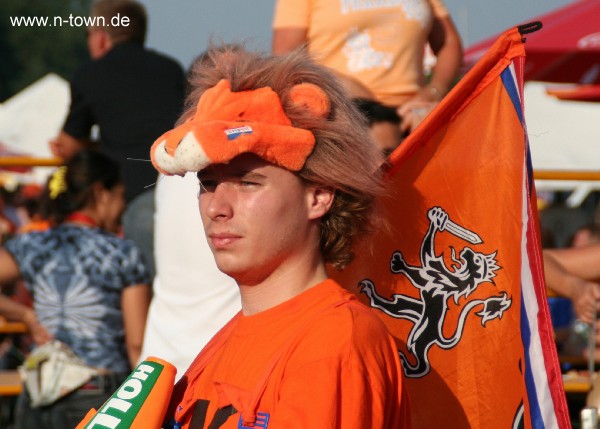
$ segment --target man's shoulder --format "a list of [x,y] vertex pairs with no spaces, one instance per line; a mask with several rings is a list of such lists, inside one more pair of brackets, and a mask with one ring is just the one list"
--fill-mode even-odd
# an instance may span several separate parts
[[145,54],[154,58],[158,61],[177,69],[183,71],[183,69],[179,62],[172,57],[164,53],[152,49],[144,48]]
[[103,82],[106,77],[106,70],[111,68],[111,66],[105,55],[98,59],[91,59],[82,64],[79,68],[77,68],[70,81],[72,89],[76,89],[85,93],[92,91],[96,88],[99,82]]
[[152,85],[163,85],[174,88],[184,88],[185,74],[183,69],[177,61],[163,54],[147,49],[142,45],[131,43],[121,43],[112,48],[108,53],[101,57],[83,64],[74,74],[71,83],[72,90],[95,99],[106,99],[106,90],[113,91],[117,88],[129,85],[147,86]]
[[322,316],[324,320],[331,319],[332,325],[335,320],[339,321],[335,324],[341,328],[347,330],[348,335],[356,337],[357,333],[361,336],[384,334],[388,333],[387,329],[379,316],[375,312],[375,311],[355,298],[355,295],[350,292],[347,294],[353,298],[346,300]]
[[87,80],[89,77],[94,75],[98,73],[98,60],[91,60],[87,61],[77,68],[71,80],[72,83],[82,82]]
[[330,301],[321,312],[315,314],[316,323],[308,330],[306,340],[310,342],[314,342],[316,347],[324,349],[331,348],[342,348],[347,347],[354,348],[353,343],[387,343],[391,335],[380,317],[370,308],[358,300],[356,295],[336,284],[337,288],[327,300]]
[[168,70],[183,75],[184,73],[182,66],[173,58],[164,53],[158,51],[144,46],[140,44],[129,42],[125,42],[115,46],[105,57],[99,59],[100,62],[103,58],[108,62],[112,62],[119,63],[124,62],[131,63],[137,61],[141,63],[149,63],[153,67],[159,67],[164,70]]
[[356,326],[360,327],[364,326],[372,326],[376,329],[384,325],[382,321],[372,309],[360,301],[357,293],[355,293],[349,288],[344,287],[332,279],[328,279],[319,286],[319,303],[315,312],[321,312],[318,317],[321,319],[325,318],[338,319],[345,326],[352,329]]

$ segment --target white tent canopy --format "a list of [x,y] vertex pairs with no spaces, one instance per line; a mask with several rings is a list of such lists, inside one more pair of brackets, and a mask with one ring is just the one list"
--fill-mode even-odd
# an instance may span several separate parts
[[[19,154],[42,158],[52,157],[48,143],[53,138],[57,136],[61,129],[67,114],[70,101],[69,83],[56,74],[49,74],[23,90],[0,105],[0,143],[10,151]],[[35,168],[33,181],[42,181],[47,176],[48,168]]]
[[[561,100],[547,94],[546,89],[549,84],[538,82],[526,82],[524,92],[525,114],[534,170],[560,170],[578,172],[600,172],[600,103]],[[570,206],[578,206],[592,190],[600,190],[600,182],[589,181],[568,181],[538,180],[535,187],[540,190],[564,190],[573,191],[567,203]]]
[[17,152],[21,152],[38,157],[51,157],[48,145],[48,141],[56,136],[60,130],[66,116],[70,98],[69,85],[65,80],[54,74],[49,74],[37,81],[0,105],[0,142]]

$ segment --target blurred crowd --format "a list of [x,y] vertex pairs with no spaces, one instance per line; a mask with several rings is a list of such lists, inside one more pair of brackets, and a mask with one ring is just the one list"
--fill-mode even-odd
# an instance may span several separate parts
[[546,281],[548,288],[548,299],[558,351],[564,360],[563,369],[587,368],[589,364],[588,359],[591,355],[596,363],[600,363],[600,338],[597,317],[600,295],[600,286],[598,282],[600,275],[596,261],[600,254],[600,206],[598,202],[599,193],[591,193],[580,207],[572,208],[561,202],[564,193],[556,193],[550,196],[553,200],[549,205],[545,200],[547,196],[541,201],[540,219],[541,237],[544,254]]
[[[91,366],[105,370],[80,388],[99,391],[94,400],[72,397],[69,410],[80,412],[102,403],[135,364],[145,355],[156,354],[176,363],[182,372],[215,331],[239,309],[239,300],[231,279],[217,271],[205,243],[198,244],[202,229],[193,195],[198,186],[194,175],[183,178],[159,178],[147,161],[151,144],[179,120],[186,86],[183,69],[169,57],[145,49],[146,18],[144,8],[131,0],[102,0],[95,3],[91,14],[110,18],[116,13],[133,17],[131,28],[88,28],[88,44],[92,61],[82,67],[71,82],[72,104],[61,134],[50,143],[54,154],[66,161],[43,183],[0,187],[0,252],[2,295],[16,304],[0,301],[0,314],[9,319],[26,322],[30,335],[4,336],[0,345],[0,367],[15,368],[37,346],[58,338],[72,348]],[[305,48],[319,61],[335,70],[380,148],[382,162],[446,95],[457,80],[462,57],[461,41],[442,0],[417,2],[427,11],[415,19],[399,7],[365,9],[349,18],[326,1],[278,0],[275,7],[273,54],[281,54]],[[583,216],[584,223],[569,225],[571,238],[562,244],[557,241],[566,231],[544,208],[541,212],[544,241],[548,251],[544,257],[553,270],[547,282],[554,295],[550,302],[560,353],[586,357],[589,335],[595,335],[596,307],[600,299],[600,265],[595,258],[600,258],[600,215]],[[49,415],[30,411],[26,393],[19,410],[21,427],[35,427]],[[422,63],[426,45],[430,45],[437,58],[436,67],[426,76]],[[90,138],[93,125],[100,125],[99,140]],[[46,302],[55,293],[60,311]],[[93,308],[94,316],[84,317],[81,308]],[[66,408],[54,407],[56,415],[67,415]],[[103,343],[102,354],[94,350],[91,344]],[[593,352],[600,363],[600,348]],[[70,424],[82,418],[77,412]],[[211,61],[203,56],[196,61]],[[598,269],[590,269],[588,260]]]

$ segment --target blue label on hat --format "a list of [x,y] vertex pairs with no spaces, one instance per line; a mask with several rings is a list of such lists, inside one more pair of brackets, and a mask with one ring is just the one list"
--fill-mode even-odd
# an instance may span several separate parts
[[240,127],[228,129],[224,130],[228,140],[232,140],[235,139],[241,135],[246,134],[252,134],[253,132],[252,128],[249,126],[242,126],[244,127]]

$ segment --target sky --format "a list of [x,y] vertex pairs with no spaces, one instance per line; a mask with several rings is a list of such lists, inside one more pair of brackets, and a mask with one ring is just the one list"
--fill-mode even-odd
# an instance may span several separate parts
[[444,0],[447,6],[463,40],[463,44],[467,47],[517,25],[529,22],[533,19],[565,5],[575,3],[573,0]]
[[[169,54],[181,62],[184,67],[188,67],[192,60],[206,48],[209,39],[213,37],[215,41],[232,42],[246,41],[250,48],[269,50],[271,45],[271,24],[274,4],[274,0],[221,0],[217,1],[201,0],[140,0],[146,5],[150,18],[150,25],[148,37],[148,46]],[[572,0],[444,0],[462,38],[465,47],[517,25],[527,22],[540,15],[573,2]]]

